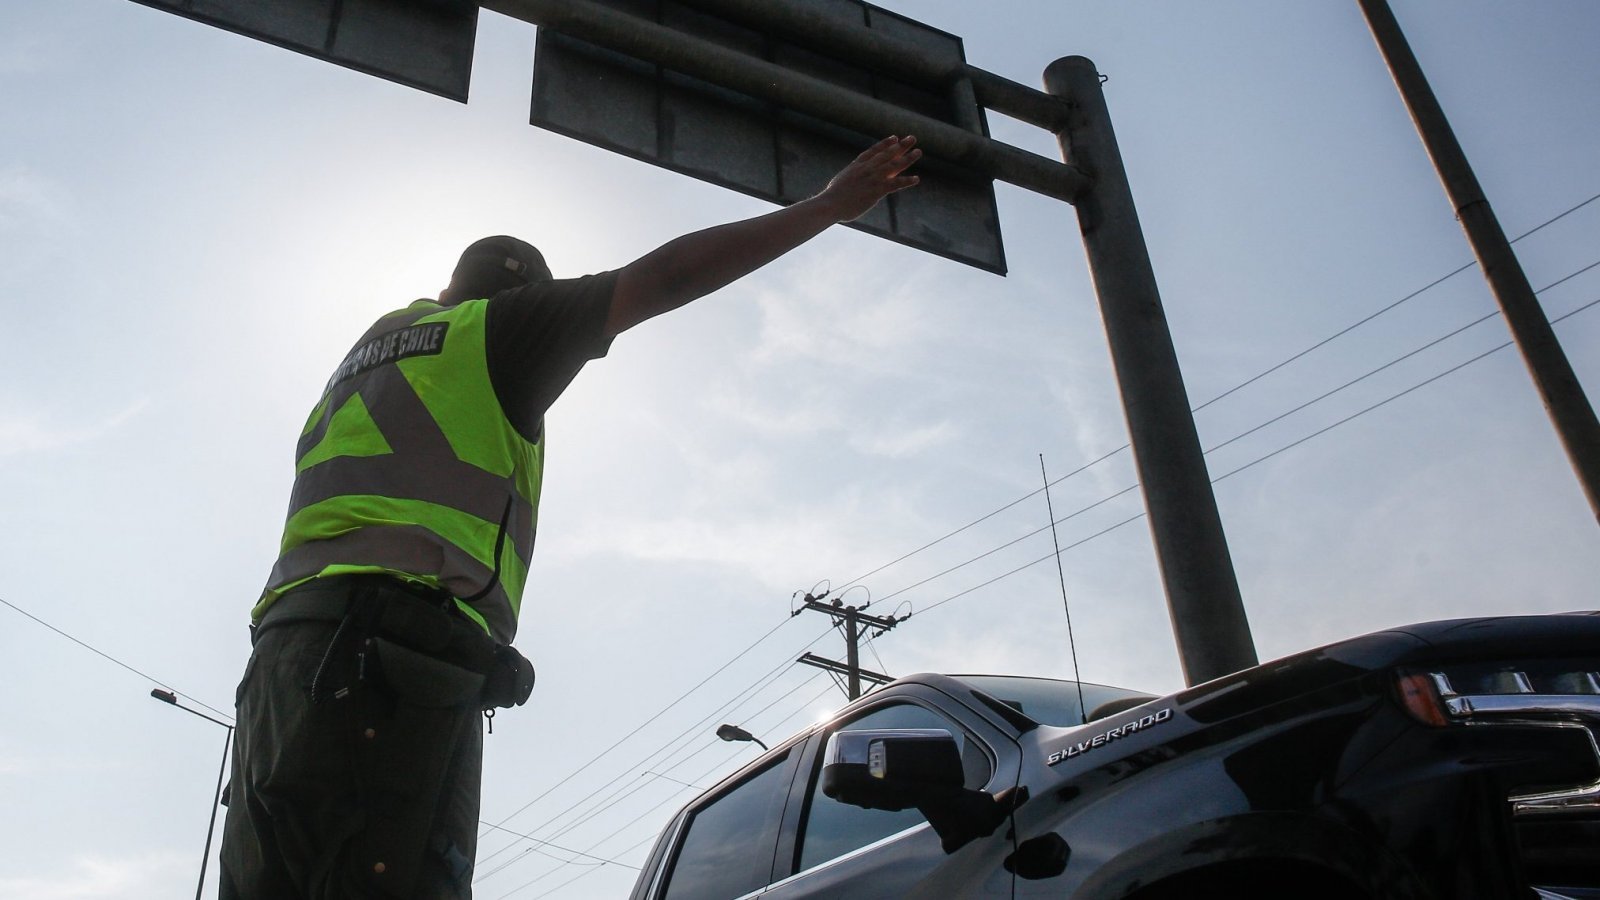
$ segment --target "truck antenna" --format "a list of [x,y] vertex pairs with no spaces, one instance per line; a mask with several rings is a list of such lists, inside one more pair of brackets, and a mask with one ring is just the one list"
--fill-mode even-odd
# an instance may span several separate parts
[[1074,682],[1077,687],[1081,719],[1086,723],[1088,719],[1088,710],[1084,708],[1084,696],[1076,651],[1070,612],[1070,606],[1064,580],[1064,573],[1059,542],[1049,489],[1050,483],[1046,472],[1043,454],[1039,453],[1039,458],[1053,541],[1060,585],[1068,629],[1069,647],[1072,659]]

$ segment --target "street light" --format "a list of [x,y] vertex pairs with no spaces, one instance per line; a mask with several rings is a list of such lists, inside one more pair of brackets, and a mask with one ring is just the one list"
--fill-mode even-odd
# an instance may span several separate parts
[[723,724],[718,727],[715,735],[724,741],[735,742],[754,742],[764,751],[769,749],[766,745],[747,731],[737,726],[730,724]]
[[152,697],[177,708],[224,727],[226,731],[223,753],[211,813],[196,893],[196,900],[201,900],[210,848],[212,840],[217,809],[220,804],[221,793],[234,729],[233,725],[180,704],[174,692],[156,688],[149,691]]

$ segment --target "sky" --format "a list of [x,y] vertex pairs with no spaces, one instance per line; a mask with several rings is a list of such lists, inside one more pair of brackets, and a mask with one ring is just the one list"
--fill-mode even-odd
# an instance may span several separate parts
[[[330,370],[373,317],[442,288],[459,249],[483,234],[514,233],[539,245],[559,278],[616,268],[685,232],[764,212],[769,205],[527,125],[534,28],[489,12],[480,18],[470,102],[462,105],[121,0],[10,0],[0,8],[0,283],[7,335],[0,371],[0,666],[0,898],[181,897],[196,882],[225,730],[148,698],[158,686],[225,717],[248,651],[247,616],[273,560],[292,475],[293,440]],[[1116,389],[1072,209],[1004,183],[996,191],[1011,274],[1002,278],[841,227],[716,295],[622,335],[552,408],[541,534],[517,644],[540,671],[529,705],[499,716],[487,741],[478,897],[623,897],[656,833],[680,805],[757,752],[712,736],[718,723],[737,723],[773,744],[843,704],[829,676],[792,662],[804,651],[842,658],[843,642],[816,613],[790,617],[797,593],[831,589],[876,615],[912,615],[863,651],[864,664],[888,672],[1001,672],[1073,677],[1164,693],[1184,686]],[[1600,532],[1520,361],[1477,270],[1468,247],[1354,2],[1084,2],[885,0],[880,5],[963,37],[971,63],[1031,86],[1055,57],[1083,54],[1098,63],[1188,390],[1242,593],[1262,660],[1412,621],[1595,608]],[[1600,244],[1600,108],[1600,6],[1589,0],[1394,0],[1395,9],[1507,234],[1523,262],[1566,351],[1592,399],[1600,387]],[[994,137],[1054,157],[1053,136],[991,114]],[[1062,567],[1056,574],[1040,458],[1051,479]]]

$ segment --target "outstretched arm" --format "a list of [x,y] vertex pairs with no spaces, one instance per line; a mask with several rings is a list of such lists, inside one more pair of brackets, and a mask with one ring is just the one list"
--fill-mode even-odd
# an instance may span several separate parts
[[653,316],[675,309],[741,278],[803,244],[836,223],[847,222],[866,214],[882,197],[917,184],[917,176],[903,174],[922,154],[914,147],[915,137],[888,137],[869,148],[836,175],[818,195],[762,216],[698,231],[670,241],[620,270],[606,325],[607,336],[615,335]]

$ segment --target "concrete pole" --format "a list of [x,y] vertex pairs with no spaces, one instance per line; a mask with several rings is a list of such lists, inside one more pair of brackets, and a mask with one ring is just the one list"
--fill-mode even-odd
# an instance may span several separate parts
[[1190,686],[1254,666],[1258,661],[1154,275],[1095,66],[1086,58],[1074,56],[1057,60],[1045,70],[1045,90],[1068,101],[1066,122],[1057,135],[1065,160],[1093,179],[1076,201],[1079,224],[1110,347],[1185,678]]
[[1572,465],[1594,515],[1600,521],[1600,423],[1487,200],[1460,145],[1387,3],[1383,0],[1358,1],[1476,257]]

